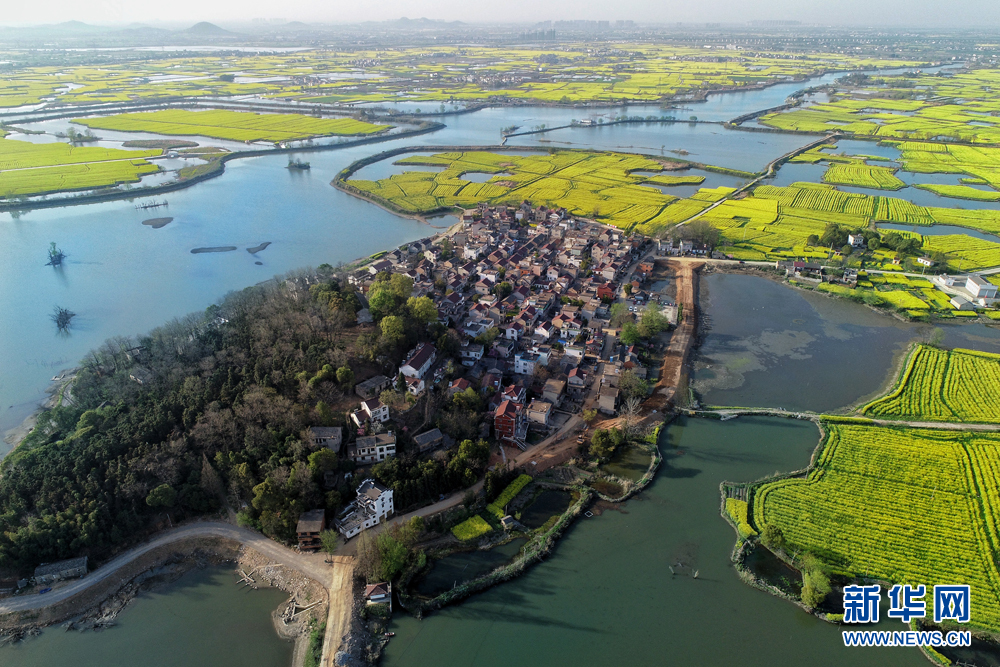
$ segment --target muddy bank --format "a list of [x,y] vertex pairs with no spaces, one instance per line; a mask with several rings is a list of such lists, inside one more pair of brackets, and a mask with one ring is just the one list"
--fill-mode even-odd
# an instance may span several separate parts
[[255,254],[262,251],[268,247],[272,242],[268,241],[260,244],[256,246],[250,247],[246,249],[248,253]]
[[220,246],[218,247],[205,247],[192,249],[190,252],[193,254],[212,253],[227,252],[238,250],[236,246]]

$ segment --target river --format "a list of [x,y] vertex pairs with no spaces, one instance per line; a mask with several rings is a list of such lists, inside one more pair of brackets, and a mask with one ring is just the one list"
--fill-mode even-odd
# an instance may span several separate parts
[[281,590],[270,588],[252,590],[238,587],[231,566],[215,566],[189,572],[173,583],[140,595],[119,615],[116,626],[99,632],[67,632],[58,627],[49,628],[39,636],[0,650],[0,665],[23,667],[50,667],[61,664],[71,664],[75,667],[99,667],[148,665],[158,667],[189,667],[196,664],[217,667],[284,667],[291,662],[292,643],[279,639],[269,616],[288,597]]

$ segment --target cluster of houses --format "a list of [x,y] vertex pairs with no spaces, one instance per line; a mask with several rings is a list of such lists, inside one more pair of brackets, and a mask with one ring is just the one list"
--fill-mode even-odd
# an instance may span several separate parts
[[[446,239],[422,239],[390,252],[348,277],[363,298],[380,272],[408,275],[413,281],[413,296],[429,296],[437,307],[438,322],[456,331],[462,342],[454,360],[462,366],[463,376],[444,382],[446,359],[431,342],[420,343],[406,354],[395,375],[415,397],[435,386],[449,396],[472,389],[483,397],[496,438],[505,444],[526,449],[529,431],[549,432],[564,414],[579,410],[586,396],[593,395],[599,410],[613,415],[619,407],[618,375],[630,369],[645,376],[636,348],[621,345],[608,323],[611,303],[626,296],[633,311],[656,299],[642,290],[643,281],[654,271],[652,262],[636,262],[651,242],[640,238],[628,238],[620,230],[575,220],[562,209],[535,208],[526,203],[519,206],[480,206],[462,215],[462,228]],[[396,439],[391,428],[389,409],[379,398],[382,392],[400,382],[382,374],[356,384],[359,407],[348,415],[359,436],[347,445],[340,428],[313,427],[312,439],[361,465],[373,464],[396,455]],[[368,479],[357,489],[358,497],[334,523],[346,538],[380,522],[392,506],[391,492]],[[420,454],[454,443],[436,427],[412,438]],[[302,548],[315,548],[309,531],[302,532]]]
[[[425,238],[391,252],[349,278],[364,293],[379,273],[392,272],[409,276],[414,281],[413,295],[431,297],[437,306],[439,323],[457,330],[463,340],[457,358],[467,371],[446,389],[452,393],[472,388],[487,397],[496,435],[500,441],[524,448],[529,428],[548,429],[564,398],[579,400],[595,381],[593,367],[598,359],[607,359],[609,308],[616,298],[625,296],[623,279],[631,273],[636,276],[628,303],[633,311],[645,306],[650,297],[639,286],[653,270],[652,262],[634,263],[648,247],[649,240],[627,237],[620,230],[575,220],[562,209],[535,208],[526,203],[519,206],[491,206],[482,204],[462,215],[462,228],[444,243]],[[410,352],[399,369],[409,392],[417,396],[439,377],[430,373],[438,356],[434,346],[426,342]],[[601,382],[602,407],[612,415],[617,408],[616,382]],[[354,415],[370,419],[378,407],[362,405]],[[538,378],[541,367],[559,377],[548,382]],[[637,364],[635,351],[621,363]],[[482,335],[490,330],[498,334],[492,341]],[[529,401],[526,397],[528,390],[537,397]]]

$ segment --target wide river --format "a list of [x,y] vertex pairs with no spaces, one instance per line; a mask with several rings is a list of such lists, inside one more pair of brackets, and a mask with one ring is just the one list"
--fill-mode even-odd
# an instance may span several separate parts
[[[741,419],[723,423],[683,419],[666,429],[661,445],[667,459],[652,487],[622,509],[575,523],[553,556],[521,578],[419,621],[396,613],[384,664],[395,666],[679,664],[923,665],[916,649],[844,650],[838,629],[741,583],[728,561],[736,535],[719,515],[719,482],[748,480],[806,464],[819,436],[812,424],[770,419]],[[559,125],[583,114],[570,109],[491,109],[447,118],[448,128],[413,140],[309,154],[312,170],[301,174],[285,169],[286,155],[232,161],[223,176],[169,196],[169,211],[143,214],[126,202],[43,210],[0,219],[4,262],[0,263],[0,402],[0,431],[18,424],[40,400],[51,376],[112,335],[141,333],[173,317],[204,308],[224,294],[298,267],[351,260],[435,232],[423,223],[402,219],[341,193],[328,185],[338,170],[359,157],[399,144],[496,144],[503,126]],[[894,360],[909,341],[930,335],[930,326],[904,324],[854,304],[800,292],[758,277],[715,275],[702,282],[708,332],[693,379],[706,402],[828,409],[842,407],[878,390]],[[120,616],[120,626],[100,634],[49,630],[17,647],[0,649],[0,665],[125,664],[213,666],[231,664],[285,667],[291,651],[272,632],[267,613],[281,601],[280,593],[240,593],[224,571],[195,574],[138,601]],[[687,124],[575,128],[520,138],[525,145],[688,151],[690,159],[753,171],[809,139],[787,135],[725,131],[719,125]],[[778,103],[803,84],[784,84],[761,91],[715,96],[689,113],[721,120]],[[946,343],[995,350],[1000,338],[986,327],[947,327]],[[58,336],[47,316],[56,303],[80,314],[70,335]],[[42,264],[50,240],[70,255],[60,272]],[[174,222],[156,231],[140,223],[153,215],[172,215]],[[190,254],[193,247],[238,245],[236,253]],[[265,241],[274,244],[254,257],[243,249]],[[661,113],[632,108],[629,114]]]

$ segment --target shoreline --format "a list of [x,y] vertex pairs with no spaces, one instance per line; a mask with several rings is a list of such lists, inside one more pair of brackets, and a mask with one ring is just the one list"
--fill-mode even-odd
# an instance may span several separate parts
[[[115,625],[115,619],[140,593],[168,585],[194,569],[215,565],[231,564],[236,578],[245,572],[255,577],[254,588],[263,585],[287,592],[292,596],[270,614],[276,633],[281,639],[294,642],[292,667],[302,667],[309,643],[310,621],[326,622],[330,604],[328,589],[318,581],[278,563],[250,546],[226,537],[192,537],[151,550],[124,567],[121,572],[67,599],[34,611],[17,611],[0,614],[0,639],[15,642],[60,624],[67,630],[99,630]],[[290,600],[301,598],[322,601],[288,624],[283,621]]]
[[11,446],[11,450],[5,454],[0,453],[0,462],[15,450],[20,444],[34,429],[37,424],[38,417],[46,410],[56,407],[63,398],[70,398],[64,394],[75,379],[79,368],[73,367],[59,372],[44,391],[49,396],[37,404],[35,408],[20,424],[5,431],[3,435],[3,442]]

